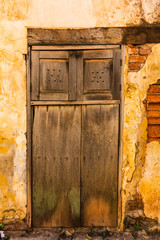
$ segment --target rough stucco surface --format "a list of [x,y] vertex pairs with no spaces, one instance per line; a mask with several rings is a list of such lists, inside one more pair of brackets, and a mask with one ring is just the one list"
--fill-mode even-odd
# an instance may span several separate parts
[[[9,219],[24,219],[26,216],[26,200],[27,196],[26,189],[26,90],[26,70],[25,61],[23,55],[27,53],[27,34],[26,27],[45,27],[49,28],[56,27],[64,28],[73,27],[93,27],[128,26],[138,25],[145,21],[151,24],[160,22],[160,1],[158,0],[90,0],[38,0],[0,0],[0,109],[0,160],[1,164],[0,169],[0,181],[1,183],[0,196],[1,205],[0,218]],[[126,53],[126,63],[124,76],[125,94],[124,132],[123,139],[124,144],[123,169],[122,216],[125,217],[125,206],[127,201],[137,192],[141,193],[144,204],[144,213],[149,217],[155,217],[159,216],[158,204],[160,191],[156,183],[159,178],[158,172],[158,168],[150,166],[150,160],[154,165],[159,166],[158,159],[154,150],[155,148],[158,155],[159,144],[155,142],[148,144],[146,149],[147,130],[147,121],[143,104],[149,84],[157,81],[160,76],[160,72],[159,68],[160,64],[160,45],[155,45],[144,67],[137,73],[127,73],[127,50]],[[149,191],[152,191],[152,198],[149,197]],[[150,179],[154,179],[153,184],[150,184]],[[140,212],[137,214],[144,214]]]
[[0,82],[1,80],[0,89],[0,163],[0,178],[1,184],[0,195],[0,199],[2,211],[0,211],[0,218],[17,218],[24,219],[26,212],[26,174],[25,170],[26,160],[25,162],[26,154],[26,141],[24,133],[26,132],[26,111],[25,107],[26,103],[25,88],[25,63],[22,54],[15,52],[10,52],[6,50],[0,50]]
[[148,23],[155,23],[160,22],[160,0],[114,0],[116,1],[108,0],[110,1],[104,0],[54,0],[56,1],[48,0],[47,1],[41,0],[0,0],[0,20],[17,21],[24,21],[24,25],[34,27],[32,26],[45,27],[78,27],[113,26],[117,26],[138,25],[145,21]]
[[[133,217],[145,217],[154,219],[160,217],[160,211],[159,207],[160,201],[159,171],[160,165],[159,157],[160,145],[159,143],[155,141],[147,144],[147,121],[145,107],[143,103],[146,98],[147,90],[150,84],[156,83],[160,76],[160,44],[157,44],[152,47],[152,53],[148,57],[144,66],[139,72],[131,72],[127,73],[127,65],[128,61],[127,56],[127,48],[126,51],[126,64],[124,74],[124,95],[125,99],[124,114],[123,143],[124,148],[123,151],[123,175],[122,179],[123,183],[123,190],[122,198],[123,210],[122,208],[123,215],[123,219],[127,214]],[[139,194],[142,198],[144,209],[137,209],[130,211],[125,212],[126,203],[133,198],[135,194]]]
[[142,180],[140,182],[140,192],[141,192],[144,204],[144,214],[150,218],[156,218],[160,219],[160,208],[159,210],[160,202],[160,144],[155,141],[148,144],[147,143],[146,160],[144,168],[144,172]]
[[[36,26],[59,27],[78,27],[113,26],[117,26],[136,25],[140,24],[142,19],[149,23],[154,23],[160,21],[159,11],[160,11],[160,0],[149,1],[151,0],[115,0],[116,1],[108,0],[71,0],[67,1],[65,0],[55,1],[31,0],[29,6],[29,17],[27,22],[28,26]],[[47,17],[50,16],[50,18]]]

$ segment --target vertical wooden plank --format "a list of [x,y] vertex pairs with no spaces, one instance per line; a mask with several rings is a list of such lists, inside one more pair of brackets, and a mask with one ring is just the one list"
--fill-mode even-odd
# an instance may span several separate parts
[[83,106],[82,117],[82,139],[83,155],[81,161],[81,225],[86,226],[117,226],[117,196],[118,164],[118,136],[119,114],[119,105],[96,105],[88,106]]
[[76,90],[76,70],[77,72],[76,63],[76,52],[74,51],[70,51],[69,56],[69,100],[76,100],[76,95],[77,97]]
[[81,106],[36,106],[35,110],[33,128],[33,161],[32,165],[33,171],[33,227],[57,227],[62,226],[64,227],[79,226],[80,216],[80,151],[81,129]]
[[115,100],[119,100],[121,97],[121,80],[120,82],[121,78],[121,60],[122,62],[121,57],[121,49],[114,49],[113,54],[113,83],[112,87],[113,91],[113,99]]
[[78,51],[77,54],[77,78],[76,76],[77,82],[77,100],[82,100],[83,98],[83,56],[82,51]]
[[27,162],[26,166],[27,170],[27,225],[29,229],[31,226],[31,113],[30,96],[30,62],[31,58],[30,53],[30,47],[28,48],[27,61],[27,70],[26,75],[27,73],[26,80],[27,98]]
[[32,51],[31,54],[31,100],[38,100],[39,98],[39,86],[40,82],[39,75],[39,51]]
[[119,128],[120,126],[119,133],[119,150],[118,167],[118,229],[123,228],[122,213],[122,198],[121,194],[122,190],[122,169],[123,151],[123,144],[122,140],[123,132],[124,114],[124,89],[123,76],[125,65],[125,45],[122,45],[121,48],[121,56],[122,60],[121,73],[121,77],[120,82],[121,86],[120,99],[121,102],[120,107],[120,113]]

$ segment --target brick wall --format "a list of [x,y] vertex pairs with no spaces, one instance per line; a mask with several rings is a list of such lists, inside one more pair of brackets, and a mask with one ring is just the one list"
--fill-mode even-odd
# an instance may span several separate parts
[[129,61],[129,71],[139,71],[143,66],[144,65],[148,55],[151,53],[151,45],[142,45],[138,46],[128,45]]
[[[160,79],[159,79],[156,84],[152,84],[149,88],[147,94],[147,98],[145,102],[146,106],[147,117],[148,123],[148,130],[147,128],[148,134],[148,142],[155,141],[159,141],[160,143]],[[149,45],[140,45],[138,46],[128,45],[129,61],[129,66],[128,71],[131,72],[136,72],[140,70],[143,67],[148,56],[151,52],[151,48],[152,46],[151,44]]]
[[154,84],[150,85],[149,89],[148,89],[146,105],[147,114],[148,124],[148,142],[155,141],[159,141],[160,143],[160,79],[159,79],[156,84]]

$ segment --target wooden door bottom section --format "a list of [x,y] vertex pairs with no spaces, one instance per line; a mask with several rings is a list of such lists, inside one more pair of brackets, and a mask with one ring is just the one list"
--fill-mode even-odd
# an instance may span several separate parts
[[61,226],[65,227],[82,226],[117,226],[118,194],[118,143],[119,109],[119,104],[109,105],[105,105],[51,106],[33,106],[34,112],[32,131],[32,223],[34,227],[57,227]]

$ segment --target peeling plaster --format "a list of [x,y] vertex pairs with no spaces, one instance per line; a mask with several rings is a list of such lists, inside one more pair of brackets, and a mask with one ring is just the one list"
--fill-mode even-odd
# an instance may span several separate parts
[[[26,214],[26,146],[26,140],[25,136],[26,128],[26,110],[25,106],[26,102],[25,90],[26,92],[25,63],[22,54],[17,52],[13,52],[6,50],[0,50],[0,163],[1,161],[0,176],[1,186],[0,195],[1,207],[2,211],[0,211],[0,219],[10,219],[14,218],[17,219],[21,219],[25,218]],[[9,211],[10,208],[13,211]]]
[[[0,0],[0,159],[1,163],[0,176],[1,185],[0,196],[1,206],[0,219],[4,218],[9,219],[24,219],[26,216],[26,200],[27,196],[26,189],[26,139],[25,135],[26,131],[26,68],[23,54],[27,54],[27,34],[26,27],[68,28],[97,27],[135,26],[144,22],[152,24],[160,23],[160,0],[114,0],[116,1],[108,0],[45,0]],[[122,194],[122,219],[127,213],[125,210],[126,203],[139,191],[142,196],[144,207],[144,212],[147,217],[155,218],[160,216],[160,211],[158,208],[160,188],[157,184],[159,180],[159,173],[155,168],[151,168],[149,162],[159,167],[156,156],[159,152],[159,146],[157,142],[147,143],[147,120],[143,100],[145,100],[147,91],[149,84],[155,83],[160,76],[160,43],[152,47],[152,52],[148,58],[144,66],[139,72],[133,73],[128,73],[128,53],[126,48],[126,60],[124,72],[124,80],[125,100],[124,111],[123,144],[124,144],[122,178],[123,183]],[[153,197],[151,199],[149,191],[152,192]],[[143,214],[138,212],[134,214]],[[150,179],[153,180],[151,185]],[[155,206],[155,211],[152,207]]]
[[160,219],[160,208],[159,210],[160,202],[160,146],[159,142],[153,141],[155,142],[152,142],[147,144],[146,154],[146,158],[143,177],[140,182],[139,190],[141,193],[143,199],[144,205],[144,212],[146,216],[153,219],[158,218],[159,221]]
[[[126,63],[124,75],[125,93],[124,119],[123,136],[124,151],[123,152],[123,193],[122,197],[123,205],[122,214],[123,218],[130,213],[125,212],[125,206],[127,202],[131,199],[133,195],[137,193],[141,194],[143,200],[144,206],[144,213],[147,218],[155,218],[160,216],[160,209],[158,208],[160,199],[160,187],[158,187],[157,182],[159,182],[159,157],[158,159],[160,144],[157,142],[147,143],[147,121],[145,109],[143,102],[146,98],[147,91],[150,84],[156,83],[160,76],[160,44],[157,44],[152,47],[152,53],[148,57],[145,64],[142,69],[138,72],[127,72],[128,56],[128,52],[126,48]],[[157,170],[150,165],[157,166]]]

